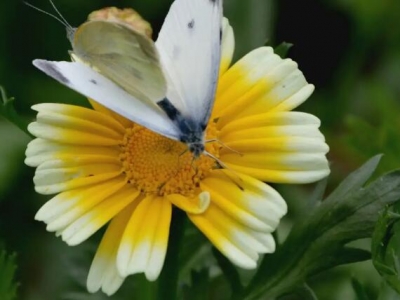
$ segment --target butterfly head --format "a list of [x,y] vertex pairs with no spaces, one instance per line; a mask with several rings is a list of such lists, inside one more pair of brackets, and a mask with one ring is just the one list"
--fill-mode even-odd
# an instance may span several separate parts
[[198,142],[194,143],[189,143],[188,146],[189,151],[193,154],[194,158],[198,158],[204,152],[205,148],[204,143]]
[[77,28],[71,27],[66,27],[67,37],[71,44],[73,45],[74,43],[75,34],[77,30]]
[[180,141],[184,143],[188,146],[189,151],[192,153],[195,158],[197,158],[203,153],[205,149],[204,142],[204,127],[195,122],[190,119],[180,116],[177,120],[176,124],[177,124],[180,131]]
[[76,28],[72,27],[68,21],[64,17],[57,8],[52,0],[49,0],[49,1],[53,8],[56,13],[57,14],[53,14],[49,12],[35,6],[27,2],[24,2],[26,5],[40,12],[53,18],[66,27],[67,33],[67,37],[71,42],[72,44]]

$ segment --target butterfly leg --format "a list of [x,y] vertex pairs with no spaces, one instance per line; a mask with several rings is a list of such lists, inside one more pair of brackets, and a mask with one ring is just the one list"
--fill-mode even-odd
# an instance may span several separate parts
[[243,154],[236,150],[228,146],[218,139],[212,139],[210,140],[206,140],[205,143],[211,143],[216,142],[218,143],[223,147],[241,156],[243,156]]

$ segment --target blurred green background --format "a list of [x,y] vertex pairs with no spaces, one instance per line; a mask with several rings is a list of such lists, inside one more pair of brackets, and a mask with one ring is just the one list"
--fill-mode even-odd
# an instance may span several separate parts
[[[331,148],[329,155],[332,165],[332,174],[329,184],[331,189],[348,173],[374,154],[385,153],[379,173],[400,167],[400,0],[279,0],[225,0],[225,13],[234,27],[236,38],[236,60],[252,49],[265,44],[276,45],[284,41],[295,44],[287,55],[298,63],[310,83],[316,84],[316,93],[299,109],[317,115],[322,121],[322,129]],[[16,127],[0,117],[0,243],[9,253],[16,252],[18,267],[16,277],[19,283],[18,299],[30,300],[55,299],[107,299],[101,293],[90,296],[85,293],[85,281],[100,233],[81,246],[69,247],[46,231],[44,224],[34,221],[35,212],[49,198],[35,194],[32,182],[34,170],[23,165],[25,147],[30,138]],[[69,45],[64,27],[52,19],[31,9],[18,0],[0,2],[0,84],[6,88],[8,95],[16,98],[16,108],[28,121],[35,118],[29,106],[42,102],[56,102],[88,105],[84,98],[47,77],[32,66],[31,61],[36,58],[55,60],[68,60]],[[55,0],[56,5],[71,24],[77,26],[83,22],[91,11],[107,6],[133,7],[152,24],[156,37],[172,0]],[[381,283],[370,262],[337,268],[312,280],[311,285],[321,299],[356,299],[351,284],[353,276],[366,285],[373,300]],[[290,212],[280,228],[280,235],[284,236],[293,221],[302,217],[313,185],[303,186],[277,186],[289,203]],[[145,282],[141,276],[133,276],[112,299],[141,299],[137,297],[123,298]],[[210,294],[212,299],[223,299],[224,287],[216,271]],[[31,4],[51,12],[51,7],[47,0],[30,0]],[[195,240],[208,254],[209,248],[202,237]],[[368,241],[360,241],[361,245],[368,247]],[[388,293],[383,299],[391,299]]]

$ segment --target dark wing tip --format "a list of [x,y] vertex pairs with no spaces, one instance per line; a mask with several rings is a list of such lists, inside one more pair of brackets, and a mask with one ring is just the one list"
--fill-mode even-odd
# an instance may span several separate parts
[[33,65],[50,76],[62,83],[67,85],[70,83],[69,79],[64,76],[60,71],[55,63],[49,61],[37,59],[33,61]]

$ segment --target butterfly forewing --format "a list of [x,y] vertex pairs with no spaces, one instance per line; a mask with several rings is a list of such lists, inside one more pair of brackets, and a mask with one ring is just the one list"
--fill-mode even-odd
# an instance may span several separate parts
[[168,86],[167,98],[179,109],[184,117],[192,120],[201,126],[206,125],[208,121],[213,105],[218,77],[220,61],[221,44],[222,0],[176,0],[171,7],[156,43],[164,69],[167,74]]

